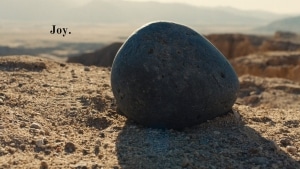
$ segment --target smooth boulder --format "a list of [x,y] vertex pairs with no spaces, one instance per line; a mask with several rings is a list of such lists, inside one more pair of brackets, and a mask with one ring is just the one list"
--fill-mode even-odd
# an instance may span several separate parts
[[226,114],[231,111],[232,106],[236,100],[239,87],[239,83],[238,78],[233,68],[224,56],[205,38],[193,30],[186,26],[170,22],[153,22],[142,27],[133,33],[126,41],[117,53],[112,66],[111,77],[111,87],[119,109],[126,117],[135,121],[145,126],[155,128],[167,128],[180,129],[198,124],[214,118],[218,116]]

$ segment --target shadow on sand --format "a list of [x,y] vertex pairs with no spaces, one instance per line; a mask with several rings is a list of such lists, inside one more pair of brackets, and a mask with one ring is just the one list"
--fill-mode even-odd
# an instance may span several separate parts
[[235,112],[206,123],[181,131],[144,128],[136,125],[132,122],[128,121],[117,138],[116,149],[119,163],[122,168],[146,169],[175,168],[188,168],[192,169],[209,168],[241,168],[245,169],[250,168],[300,168],[300,163],[296,161],[278,147],[271,141],[261,136],[258,132],[244,124],[240,118],[239,113]]

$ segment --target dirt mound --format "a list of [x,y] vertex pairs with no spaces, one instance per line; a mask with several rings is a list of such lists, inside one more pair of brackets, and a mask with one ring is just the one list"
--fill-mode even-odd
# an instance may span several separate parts
[[108,67],[111,66],[115,56],[117,52],[122,45],[122,43],[120,42],[115,42],[99,50],[96,50],[95,52],[83,54],[78,56],[70,57],[68,58],[67,62],[72,63],[80,63],[87,66],[93,65],[98,66]]
[[[299,108],[300,92],[300,84],[289,80],[276,78],[262,78],[251,76],[240,76],[241,89],[237,102],[234,106],[232,113],[181,131],[144,128],[128,120],[117,112],[116,105],[110,86],[110,68],[92,66],[88,67],[81,65],[68,63],[64,65],[58,62],[32,57],[21,57],[0,57],[0,63],[10,60],[9,64],[1,67],[8,67],[13,62],[14,69],[0,68],[0,168],[146,168],[186,168],[190,169],[195,168],[300,168],[300,142],[299,138],[300,128]],[[24,62],[31,68],[38,61],[47,67],[37,71],[30,71],[24,68]]]
[[50,62],[49,63],[49,59],[45,58],[28,56],[29,55],[22,55],[22,56],[15,57],[17,56],[12,56],[0,57],[0,70],[5,71],[25,71],[23,70],[30,71],[42,71],[50,68],[57,65],[58,64],[61,66],[65,66],[65,63],[59,63],[54,61]]
[[296,81],[300,82],[300,74],[299,76],[300,68],[300,52],[266,52],[268,53],[264,53],[252,54],[247,56],[236,58],[232,60],[231,59],[231,63],[235,69],[238,75],[249,74],[264,77],[276,77],[285,78]]

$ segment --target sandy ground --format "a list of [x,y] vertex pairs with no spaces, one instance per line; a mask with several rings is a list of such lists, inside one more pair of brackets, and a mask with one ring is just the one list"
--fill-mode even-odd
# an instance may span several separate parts
[[0,57],[0,168],[71,168],[82,169],[87,168],[98,169],[102,168],[155,169],[175,168],[200,169],[230,169],[240,168],[249,169],[270,168],[279,169],[286,168],[293,169],[300,168],[300,84],[289,80],[273,78],[262,78],[251,76],[240,76],[241,88],[238,99],[233,108],[233,112],[227,115],[182,131],[151,129],[140,126],[118,114],[116,110],[116,104],[110,88],[110,69],[98,67],[85,67],[81,65],[71,64],[41,58],[26,56]]

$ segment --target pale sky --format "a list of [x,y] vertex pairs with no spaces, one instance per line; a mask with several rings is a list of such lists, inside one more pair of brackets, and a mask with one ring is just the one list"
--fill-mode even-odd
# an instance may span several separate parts
[[[210,7],[221,7],[219,6],[233,7],[238,9],[247,10],[262,10],[276,13],[289,14],[300,14],[300,0],[150,0],[151,1],[162,2],[166,3],[175,2],[184,3],[194,5]],[[87,3],[92,0],[67,0],[65,1],[71,1],[72,3],[76,3],[79,5],[83,5],[81,4]],[[142,2],[149,1],[149,0],[126,0],[129,1],[138,1]]]

